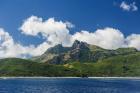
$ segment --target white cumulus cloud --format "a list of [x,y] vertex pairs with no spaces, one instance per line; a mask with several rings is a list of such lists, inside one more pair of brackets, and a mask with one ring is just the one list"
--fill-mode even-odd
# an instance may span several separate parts
[[74,25],[69,22],[55,21],[55,19],[54,18],[50,18],[47,20],[43,21],[43,19],[36,16],[32,16],[30,17],[24,21],[24,22],[20,28],[19,28],[22,32],[23,33],[27,35],[37,36],[40,33],[43,37],[47,39],[47,41],[52,43],[54,45],[61,43],[65,46],[68,46],[69,45],[71,41],[70,42],[70,37],[71,37],[69,33],[69,29],[68,28],[74,27],[72,26]]
[[37,36],[41,34],[43,39],[45,39],[46,40],[42,43],[36,46],[35,45],[31,45],[25,46],[21,44],[16,42],[9,33],[4,30],[5,29],[0,28],[0,58],[11,57],[26,57],[26,55],[34,56],[38,56],[42,54],[49,48],[57,44],[61,44],[64,46],[71,46],[74,41],[77,40],[86,42],[89,44],[96,45],[106,49],[116,49],[122,47],[134,47],[140,50],[140,34],[132,34],[126,37],[124,35],[120,30],[114,28],[108,27],[107,27],[103,29],[98,29],[95,31],[87,31],[83,30],[79,32],[76,32],[73,34],[70,33],[70,28],[74,27],[74,25],[69,22],[57,21],[53,18],[49,18],[48,20],[43,20],[43,19],[36,16],[31,16],[25,20],[19,29],[23,35],[33,36]]
[[119,30],[111,28],[107,27],[109,28],[101,29],[99,29],[94,32],[85,31],[77,32],[77,33],[73,35],[73,39],[75,39],[86,42],[90,44],[98,45],[99,46],[106,49],[115,49],[121,47],[125,46],[124,45],[124,36]]
[[0,57],[15,57],[16,56],[17,57],[21,55],[19,54],[26,53],[24,49],[27,47],[23,47],[19,44],[15,43],[13,39],[9,34],[9,33],[4,31],[4,29],[0,28]]
[[140,49],[140,34],[133,34],[129,36],[126,38],[127,44],[128,42],[128,47],[134,47],[138,49],[139,51]]
[[10,34],[4,30],[5,29],[0,28],[0,58],[13,57],[26,57],[27,55],[34,56],[41,55],[45,50],[46,52],[46,49],[52,46],[52,45],[45,42],[41,44],[36,47],[33,45],[25,46],[21,44],[16,42],[16,41],[13,40],[12,36],[8,35]]

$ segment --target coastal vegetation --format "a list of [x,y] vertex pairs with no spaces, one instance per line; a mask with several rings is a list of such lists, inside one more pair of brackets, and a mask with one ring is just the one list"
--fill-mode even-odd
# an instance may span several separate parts
[[64,47],[60,44],[48,49],[45,53],[40,56],[31,58],[31,59],[11,58],[0,59],[0,76],[38,76],[55,77],[59,77],[63,76],[67,77],[71,76],[75,77],[92,77],[97,76],[104,77],[125,76],[123,77],[130,76],[140,76],[140,52],[134,48],[121,48],[114,50],[110,50],[104,49],[94,45],[90,45],[84,42],[76,41],[75,41],[72,47]]

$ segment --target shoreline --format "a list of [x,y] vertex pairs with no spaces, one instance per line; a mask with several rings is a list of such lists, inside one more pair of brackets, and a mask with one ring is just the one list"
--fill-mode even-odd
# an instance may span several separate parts
[[21,78],[26,79],[58,79],[71,78],[81,78],[94,79],[140,79],[140,77],[0,77],[0,79],[23,79]]

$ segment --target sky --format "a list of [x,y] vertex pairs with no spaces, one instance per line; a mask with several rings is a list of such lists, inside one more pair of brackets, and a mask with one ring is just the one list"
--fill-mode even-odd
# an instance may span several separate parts
[[21,57],[34,56],[38,56],[42,54],[50,47],[52,47],[58,44],[61,44],[66,47],[71,46],[74,41],[77,40],[86,42],[90,44],[96,45],[106,49],[116,49],[122,47],[134,47],[140,50],[140,1],[138,0],[11,0],[13,1],[7,0],[1,0],[0,3],[0,58],[11,57]]

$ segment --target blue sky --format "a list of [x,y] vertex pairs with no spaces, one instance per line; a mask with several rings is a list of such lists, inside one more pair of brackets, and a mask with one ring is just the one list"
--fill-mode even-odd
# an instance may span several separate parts
[[[70,30],[70,34],[76,34],[74,33],[79,32],[82,30],[86,30],[89,32],[93,32],[97,30],[98,29],[103,29],[107,27],[117,29],[121,31],[125,37],[132,34],[132,33],[139,34],[140,34],[140,8],[139,10],[140,5],[140,1],[138,0],[11,0],[13,1],[7,0],[1,0],[0,3],[0,28],[2,28],[11,35],[15,42],[18,42],[25,46],[32,44],[36,46],[41,43],[47,39],[36,37],[34,36],[21,34],[21,30],[20,32],[19,29],[22,25],[24,21],[33,15],[39,17],[40,17],[44,20],[48,20],[48,19],[53,17],[56,21],[60,21],[60,20],[64,22],[66,21],[70,22],[75,25],[73,26],[75,27],[68,29]],[[129,10],[127,11],[120,7],[120,6],[122,2],[124,2],[129,5],[135,2],[135,5],[138,9],[134,11]]]

